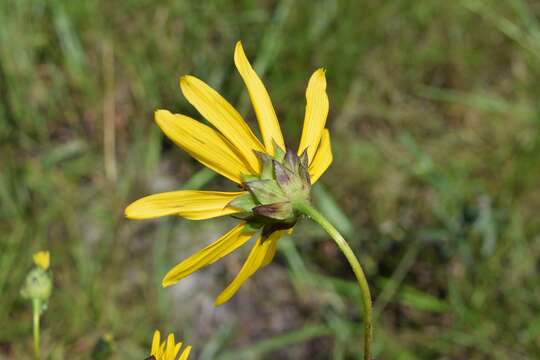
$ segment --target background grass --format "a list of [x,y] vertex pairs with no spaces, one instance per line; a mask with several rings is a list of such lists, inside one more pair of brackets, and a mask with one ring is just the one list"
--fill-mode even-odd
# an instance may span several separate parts
[[[333,139],[334,163],[314,191],[315,202],[347,236],[365,266],[372,288],[376,309],[375,346],[377,359],[534,359],[540,355],[540,105],[540,4],[527,0],[388,1],[148,1],[0,1],[0,340],[0,359],[26,359],[31,348],[31,308],[18,293],[35,250],[50,249],[56,288],[44,318],[44,348],[50,359],[98,358],[141,359],[146,355],[154,328],[173,332],[194,346],[195,359],[358,359],[361,335],[356,300],[358,293],[346,261],[324,233],[305,219],[291,238],[282,240],[275,261],[249,281],[231,302],[217,309],[212,306],[213,299],[242,266],[244,250],[164,291],[158,283],[168,268],[225,231],[231,221],[188,222],[174,218],[137,222],[123,219],[123,207],[141,195],[183,187],[221,189],[230,185],[205,170],[161,135],[152,120],[154,110],[161,107],[200,118],[178,91],[178,75],[192,73],[213,85],[254,124],[252,110],[232,60],[234,43],[240,39],[270,91],[289,144],[295,147],[303,118],[305,84],[314,68],[326,67],[331,105],[329,124]],[[103,339],[105,333],[114,335],[112,344]]]

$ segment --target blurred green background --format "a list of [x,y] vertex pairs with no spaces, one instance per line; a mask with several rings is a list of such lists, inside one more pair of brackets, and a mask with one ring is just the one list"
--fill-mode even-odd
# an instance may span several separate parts
[[[373,291],[376,314],[375,347],[376,359],[534,359],[540,357],[540,71],[540,2],[530,0],[336,1],[68,1],[1,0],[0,11],[0,359],[27,359],[31,349],[31,306],[20,298],[19,290],[30,267],[33,251],[50,249],[56,289],[43,319],[43,347],[48,359],[142,359],[147,355],[153,330],[170,331],[194,346],[193,359],[357,359],[361,345],[361,320],[357,311],[358,292],[347,262],[327,235],[310,221],[303,220],[292,237],[281,240],[275,262],[255,275],[228,304],[214,309],[212,301],[240,269],[247,248],[163,291],[159,282],[169,267],[222,234],[233,222],[227,218],[195,223],[176,218],[137,222],[123,219],[124,206],[145,194],[182,188],[226,189],[230,184],[206,171],[162,135],[153,121],[153,110],[163,108],[200,118],[179,92],[178,76],[189,73],[204,79],[229,99],[254,126],[254,115],[232,58],[235,41],[240,39],[271,94],[289,144],[296,146],[302,124],[306,81],[317,67],[326,67],[331,108],[328,124],[332,134],[334,163],[314,190],[315,203],[345,234],[364,265]],[[106,333],[113,336],[112,344],[102,340]]]

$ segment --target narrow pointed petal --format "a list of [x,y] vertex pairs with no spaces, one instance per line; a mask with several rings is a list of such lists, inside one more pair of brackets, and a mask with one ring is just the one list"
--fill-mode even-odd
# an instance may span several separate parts
[[285,149],[283,137],[278,120],[269,95],[263,83],[254,70],[248,60],[243,49],[241,42],[237,42],[234,55],[234,61],[238,71],[243,79],[249,94],[259,125],[267,153],[274,155],[274,142],[283,149]]
[[155,114],[155,119],[158,125],[161,129],[169,138],[190,155],[207,167],[237,183],[241,183],[241,174],[254,174],[248,163],[236,153],[234,147],[220,134],[215,130],[193,119],[183,115],[177,114],[173,114],[166,110],[158,110]]
[[313,160],[309,167],[309,171],[312,185],[314,184],[327,169],[330,165],[332,163],[333,157],[331,148],[330,137],[328,129],[324,129],[319,146]]
[[263,267],[267,266],[273,259],[275,255],[276,251],[276,249],[277,239],[275,240],[273,240],[269,245],[263,260],[260,267],[262,268]]
[[289,228],[291,229],[281,231],[277,231],[268,238],[268,240],[272,240],[272,243],[270,245],[262,264],[261,267],[264,267],[268,265],[273,259],[276,253],[276,248],[277,242],[280,238],[284,236],[286,232],[288,236],[291,236],[294,228]]
[[192,348],[191,346],[187,346],[183,351],[179,359],[180,360],[187,360],[190,354]]
[[174,334],[170,333],[167,339],[167,341],[165,353],[165,359],[174,359],[175,355],[174,353],[175,351],[175,343]]
[[160,344],[160,333],[157,329],[154,333],[151,347],[151,351],[150,355],[157,355],[159,350]]
[[165,353],[166,347],[166,341],[164,341],[160,346],[158,353],[156,356],[157,359],[159,359],[163,357]]
[[175,345],[173,354],[174,354],[172,358],[173,360],[177,358],[176,357],[179,352],[181,348],[183,343],[181,342],[180,342]]
[[193,76],[183,76],[180,80],[180,86],[185,97],[199,112],[203,116],[214,126],[238,149],[241,154],[247,161],[253,171],[258,173],[260,169],[260,164],[253,150],[263,152],[265,148],[256,137],[236,109],[228,102],[216,91],[199,79]]
[[254,232],[250,232],[244,231],[245,222],[241,222],[222,237],[202,250],[192,255],[175,266],[167,273],[162,282],[163,287],[169,286],[179,281],[194,272],[204,267],[213,263],[232,252],[241,246],[253,236]]
[[[267,241],[271,241],[271,242],[261,265],[261,267],[264,267],[268,265],[273,259],[275,255],[277,242],[285,233],[285,231],[277,231],[271,235],[267,240]],[[287,231],[289,235],[292,233],[292,228]]]
[[223,216],[241,212],[242,210],[226,206],[236,198],[247,192],[224,192],[210,191],[188,190],[180,190],[171,192],[159,193],[144,197],[130,204],[125,210],[126,217],[133,219],[147,219],[170,215],[177,215],[192,220],[200,220]]
[[306,106],[305,115],[302,133],[298,151],[298,155],[302,154],[307,149],[309,161],[313,160],[322,135],[323,130],[325,126],[329,108],[329,102],[326,90],[326,84],[325,71],[321,68],[314,72],[309,81],[306,93]]
[[267,238],[259,237],[255,243],[246,261],[235,278],[223,292],[216,298],[215,305],[218,306],[226,302],[236,293],[243,283],[257,271],[261,267],[267,264],[271,259],[275,253],[275,245],[277,240],[283,235],[283,231],[278,231],[273,233]]

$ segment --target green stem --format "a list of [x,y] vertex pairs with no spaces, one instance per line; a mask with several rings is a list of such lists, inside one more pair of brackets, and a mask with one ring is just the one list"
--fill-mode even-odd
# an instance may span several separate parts
[[364,321],[364,360],[371,360],[372,326],[372,304],[370,292],[366,277],[358,260],[354,253],[346,241],[336,228],[317,210],[310,204],[306,202],[300,202],[295,204],[295,208],[300,212],[310,217],[316,222],[331,236],[345,256],[353,270],[360,288]]
[[41,304],[41,300],[33,298],[32,302],[33,306],[33,328],[34,348],[35,358],[38,360],[41,358],[40,355],[40,324]]

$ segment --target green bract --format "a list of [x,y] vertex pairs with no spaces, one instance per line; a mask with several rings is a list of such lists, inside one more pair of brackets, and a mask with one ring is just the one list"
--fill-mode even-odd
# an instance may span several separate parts
[[27,276],[23,287],[21,290],[21,294],[24,298],[31,299],[37,299],[45,301],[49,299],[52,291],[52,281],[50,272],[46,271],[39,267],[36,267],[30,271]]
[[311,183],[308,166],[308,157],[306,151],[300,156],[290,149],[285,152],[278,146],[274,144],[277,149],[273,157],[265,153],[257,153],[260,161],[262,170],[259,176],[244,176],[242,185],[248,192],[230,202],[227,206],[241,209],[245,212],[233,216],[246,220],[249,226],[248,231],[262,228],[263,236],[269,236],[273,231],[288,229],[294,226],[300,214],[295,209],[295,202],[309,202],[310,198]]

